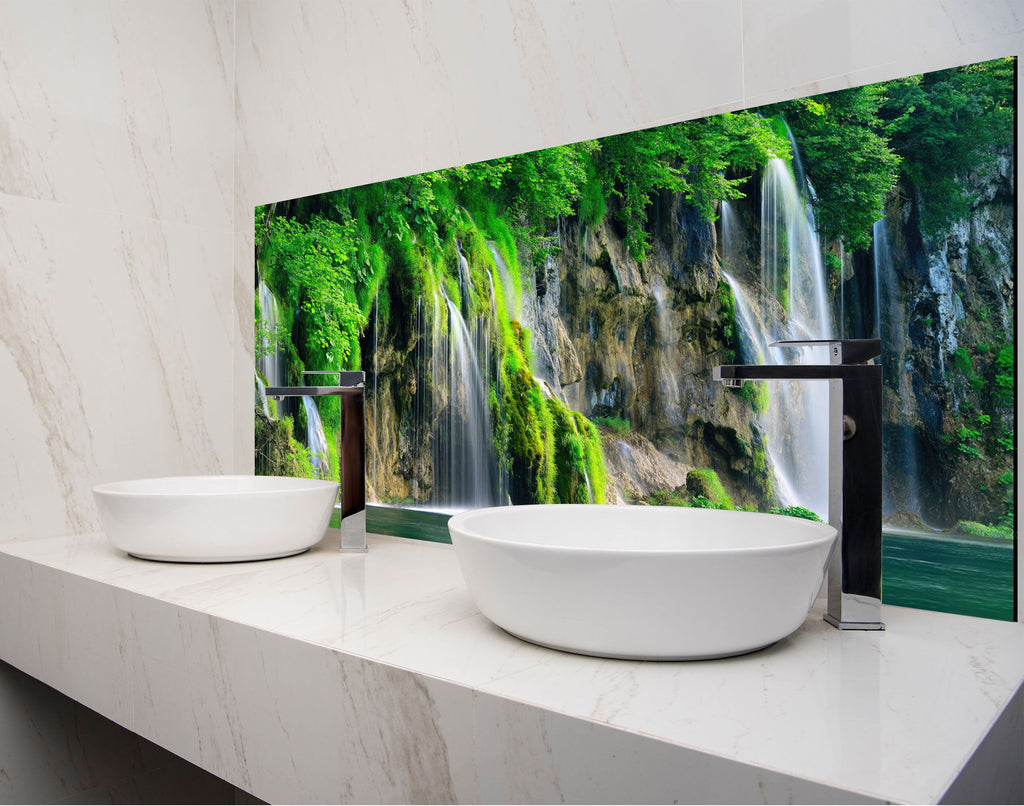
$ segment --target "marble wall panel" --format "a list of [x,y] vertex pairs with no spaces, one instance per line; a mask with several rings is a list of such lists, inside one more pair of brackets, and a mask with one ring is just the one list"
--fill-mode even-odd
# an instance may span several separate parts
[[236,191],[239,215],[257,204],[534,149],[701,114],[704,108],[741,98],[739,0],[680,2],[508,2],[327,3],[244,0],[238,4],[238,173]]
[[16,0],[0,4],[0,253],[0,368],[9,405],[0,427],[0,443],[11,460],[0,463],[0,541],[94,530],[98,525],[89,488],[99,481],[143,475],[229,471],[234,460],[234,385],[232,354],[236,343],[233,281],[234,7],[225,0],[143,4],[85,0],[41,4]]
[[744,86],[745,105],[783,100],[1020,53],[1024,13],[1019,3],[997,1],[936,3],[925,0],[789,0],[784,15],[770,0],[743,0]]

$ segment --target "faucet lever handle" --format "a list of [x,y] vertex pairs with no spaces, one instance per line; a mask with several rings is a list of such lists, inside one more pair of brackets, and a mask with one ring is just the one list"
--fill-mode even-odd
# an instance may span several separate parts
[[831,340],[783,340],[774,342],[769,346],[776,347],[793,347],[826,346],[830,347],[830,364],[863,364],[881,355],[881,340],[876,338],[865,339]]

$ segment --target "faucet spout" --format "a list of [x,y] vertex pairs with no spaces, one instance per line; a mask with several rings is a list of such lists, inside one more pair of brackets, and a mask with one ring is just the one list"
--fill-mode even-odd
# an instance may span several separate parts
[[828,346],[830,363],[813,365],[724,365],[713,367],[713,378],[729,387],[742,386],[746,380],[824,380],[829,382],[828,443],[829,447],[828,498],[828,521],[839,532],[839,544],[830,561],[828,572],[828,603],[825,620],[841,629],[884,630],[881,618],[881,521],[882,515],[881,366],[865,363],[880,355],[881,345],[878,339],[775,342],[774,347]]

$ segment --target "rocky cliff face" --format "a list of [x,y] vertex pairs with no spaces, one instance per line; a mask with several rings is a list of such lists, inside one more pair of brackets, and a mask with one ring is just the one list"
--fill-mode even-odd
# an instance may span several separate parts
[[1014,242],[1013,163],[1010,154],[1001,154],[991,172],[962,178],[976,199],[970,213],[938,234],[923,233],[919,221],[928,202],[914,186],[901,186],[885,212],[892,265],[888,271],[875,253],[880,279],[883,349],[887,351],[884,376],[883,411],[886,436],[886,471],[889,509],[917,512],[931,525],[947,527],[962,519],[992,523],[1004,517],[1012,490],[1014,415],[1014,282],[1012,246]]
[[704,221],[677,196],[664,195],[654,208],[656,238],[650,256],[640,265],[628,253],[610,216],[592,228],[571,220],[559,226],[559,254],[547,264],[543,280],[524,289],[523,324],[532,331],[536,372],[553,394],[592,419],[627,420],[630,430],[627,439],[605,431],[605,457],[619,494],[641,495],[682,485],[687,468],[708,467],[718,472],[737,505],[770,506],[763,456],[756,458],[761,439],[752,426],[753,414],[748,401],[710,380],[712,367],[735,359],[727,293],[720,281],[714,225]]

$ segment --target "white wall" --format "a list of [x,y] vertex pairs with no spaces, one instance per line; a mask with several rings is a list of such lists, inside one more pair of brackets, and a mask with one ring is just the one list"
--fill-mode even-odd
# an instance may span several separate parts
[[[0,540],[37,538],[98,528],[90,487],[103,480],[179,473],[250,472],[252,468],[252,207],[261,203],[999,56],[1020,55],[1024,41],[1024,3],[1014,0],[439,0],[0,0],[0,480]],[[0,743],[15,742],[21,728],[5,724]]]
[[152,2],[3,0],[0,4],[0,390],[0,457],[0,540],[31,538],[96,529],[91,485],[104,480],[183,472],[224,472],[234,467],[233,351],[240,348],[233,286],[234,4],[231,0]]

